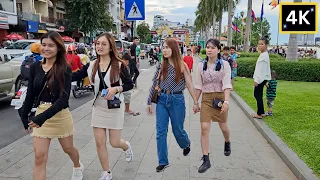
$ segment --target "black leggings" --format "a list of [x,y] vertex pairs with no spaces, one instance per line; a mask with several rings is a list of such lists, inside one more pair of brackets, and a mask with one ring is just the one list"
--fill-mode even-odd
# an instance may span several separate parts
[[264,110],[263,95],[263,90],[265,85],[267,81],[266,79],[265,81],[264,81],[254,88],[254,96],[256,100],[257,104],[257,115],[261,116],[261,115],[265,113]]

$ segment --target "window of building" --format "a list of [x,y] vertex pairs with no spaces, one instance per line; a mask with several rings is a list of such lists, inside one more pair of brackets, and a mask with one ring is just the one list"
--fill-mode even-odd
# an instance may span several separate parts
[[16,3],[17,7],[17,12],[23,12],[22,7],[22,3]]
[[15,0],[1,0],[0,3],[0,11],[10,12],[11,13],[15,13],[14,6],[15,6],[14,1]]

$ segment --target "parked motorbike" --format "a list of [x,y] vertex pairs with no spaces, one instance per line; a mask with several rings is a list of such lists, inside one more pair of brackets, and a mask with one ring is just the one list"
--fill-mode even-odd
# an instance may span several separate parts
[[78,86],[78,83],[76,81],[74,82],[72,82],[71,87],[72,93],[75,98],[79,98],[80,97],[84,94],[93,92],[94,91],[92,86],[85,86],[84,87],[83,82],[82,80]]

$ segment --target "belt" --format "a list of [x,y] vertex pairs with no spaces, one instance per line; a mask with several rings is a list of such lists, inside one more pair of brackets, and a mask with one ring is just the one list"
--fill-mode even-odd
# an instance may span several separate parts
[[46,102],[40,101],[40,104],[52,104],[52,102]]
[[172,91],[166,90],[161,90],[162,93],[169,94],[183,94],[183,91],[174,91],[176,92]]

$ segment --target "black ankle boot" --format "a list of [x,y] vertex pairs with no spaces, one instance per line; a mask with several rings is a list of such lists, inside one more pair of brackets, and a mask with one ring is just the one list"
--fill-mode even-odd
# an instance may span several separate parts
[[199,167],[198,171],[199,173],[203,173],[207,171],[211,166],[210,160],[209,158],[209,154],[207,155],[203,155],[202,159],[203,161],[202,165]]
[[224,155],[226,156],[230,156],[231,152],[231,143],[229,142],[225,142],[224,151]]

